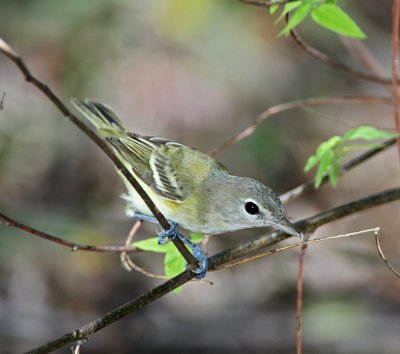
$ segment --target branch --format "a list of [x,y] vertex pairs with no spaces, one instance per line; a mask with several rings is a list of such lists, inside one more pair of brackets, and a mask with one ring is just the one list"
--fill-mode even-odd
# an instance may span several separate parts
[[209,152],[212,157],[220,153],[227,148],[250,136],[266,119],[276,114],[296,108],[325,105],[330,104],[341,104],[345,103],[360,104],[391,104],[392,99],[389,97],[366,95],[358,95],[354,96],[348,96],[316,97],[288,102],[287,102],[273,106],[267,109],[258,116],[251,125],[228,140],[218,147]]
[[238,0],[241,2],[245,4],[263,7],[270,7],[276,5],[284,5],[291,1],[291,0],[270,1],[268,1],[270,0]]
[[[108,144],[73,114],[68,109],[46,84],[34,77],[21,58],[5,41],[0,38],[0,51],[12,61],[18,68],[21,71],[27,82],[31,83],[41,91],[58,109],[61,113],[90,138],[96,145],[100,147],[103,151],[113,162],[118,170],[122,173],[135,189],[161,225],[165,230],[169,230],[170,226],[167,220],[164,216],[158,209],[139,183],[116,156]],[[197,269],[198,262],[189,251],[181,240],[177,236],[173,241],[173,242],[190,266]]]
[[[148,292],[134,299],[94,321],[45,344],[26,352],[32,354],[41,354],[48,353],[54,350],[62,347],[72,342],[86,340],[97,331],[156,300],[192,279],[196,274],[187,270],[177,276]],[[300,231],[307,233],[315,231],[318,227],[351,214],[400,199],[400,188],[381,192],[334,208],[296,223]],[[238,259],[252,252],[274,244],[291,236],[278,231],[273,231],[253,241],[247,242],[225,251],[219,253],[213,256],[208,259],[211,271],[236,259]]]
[[186,271],[171,279],[150,291],[134,299],[101,317],[71,332],[67,333],[62,336],[43,345],[26,352],[26,354],[42,354],[51,352],[68,344],[77,341],[85,341],[92,335],[103,328],[135,311],[140,309],[163,296],[192,279],[196,275],[188,269]]
[[73,251],[87,251],[104,253],[109,252],[119,253],[122,252],[142,252],[142,251],[132,247],[126,246],[101,246],[85,245],[73,242],[66,240],[60,238],[49,234],[28,226],[10,218],[0,212],[0,225],[4,225],[10,227],[16,228],[33,235],[44,239],[48,241],[68,247]]
[[393,103],[394,123],[396,130],[399,135],[397,139],[397,144],[399,153],[400,155],[400,122],[399,109],[398,104],[399,104],[398,81],[398,72],[399,56],[398,52],[399,30],[399,14],[400,0],[393,0],[392,17],[392,87]]
[[381,77],[373,74],[370,74],[353,69],[331,57],[317,49],[306,43],[300,36],[298,32],[294,28],[290,32],[291,36],[297,45],[309,55],[314,58],[326,65],[333,67],[342,71],[357,78],[386,85],[392,83],[392,79],[388,78]]

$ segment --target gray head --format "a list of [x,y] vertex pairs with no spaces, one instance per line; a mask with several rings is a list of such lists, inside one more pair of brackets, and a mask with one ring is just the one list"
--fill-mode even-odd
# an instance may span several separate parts
[[[301,237],[301,235],[293,224],[287,218],[282,204],[279,198],[271,189],[254,179],[243,177],[230,176],[229,180],[224,179],[224,183],[221,187],[221,192],[225,195],[229,195],[229,198],[221,198],[215,205],[219,210],[223,222],[230,231],[249,228],[266,227],[272,227],[297,237]],[[214,215],[218,211],[214,209]],[[221,193],[218,190],[216,194]],[[214,193],[214,202],[216,196]]]

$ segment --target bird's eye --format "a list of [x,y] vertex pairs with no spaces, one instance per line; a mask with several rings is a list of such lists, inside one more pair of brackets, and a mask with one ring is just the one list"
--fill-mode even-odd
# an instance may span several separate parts
[[252,215],[258,214],[259,212],[259,207],[253,202],[248,202],[245,204],[245,208],[246,212]]

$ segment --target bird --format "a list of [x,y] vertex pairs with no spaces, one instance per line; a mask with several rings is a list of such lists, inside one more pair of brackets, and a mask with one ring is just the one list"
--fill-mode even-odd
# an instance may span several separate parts
[[[91,99],[80,100],[73,98],[71,103],[93,126],[98,134],[112,146],[118,158],[130,173],[134,176],[157,207],[170,223],[171,228],[159,234],[159,243],[164,244],[178,235],[193,251],[193,255],[199,260],[198,278],[204,277],[207,270],[207,258],[199,246],[191,242],[177,230],[181,228],[190,232],[212,235],[253,228],[271,227],[297,237],[302,237],[294,224],[289,221],[282,204],[276,193],[262,183],[252,178],[234,175],[222,164],[210,156],[195,149],[171,140],[154,136],[145,136],[130,132],[125,128],[117,115],[109,106]],[[157,222],[151,211],[124,175],[118,171],[124,182],[127,190],[122,196],[127,202],[126,215],[147,221]]]

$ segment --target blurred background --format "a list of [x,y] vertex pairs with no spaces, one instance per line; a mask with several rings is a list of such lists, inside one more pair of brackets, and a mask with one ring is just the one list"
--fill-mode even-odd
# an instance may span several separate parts
[[[327,67],[304,54],[290,39],[276,37],[283,24],[273,25],[274,20],[265,9],[248,6],[233,0],[65,1],[43,0],[29,1],[1,0],[0,35],[20,53],[34,74],[49,85],[66,104],[71,97],[96,99],[114,107],[131,131],[170,138],[205,152],[209,151],[249,125],[266,108],[287,101],[316,96],[356,94],[389,94],[382,86],[358,80]],[[0,95],[5,94],[0,115],[0,211],[26,224],[75,242],[97,245],[123,245],[133,222],[124,215],[124,201],[118,197],[125,190],[109,159],[82,133],[62,116],[38,90],[25,82],[13,63],[0,55]],[[295,349],[295,308],[298,249],[208,275],[214,285],[193,282],[185,285],[180,295],[170,294],[95,334],[83,348],[84,353],[293,353]],[[122,269],[119,255],[77,252],[0,225],[0,353],[14,353],[27,350],[79,327],[158,285],[161,281]],[[400,283],[378,257],[371,235],[311,245],[306,255],[304,281],[304,351],[310,353],[400,353]],[[371,124],[381,128],[393,128],[392,107],[381,105],[333,105],[324,107],[291,111],[270,118],[250,137],[217,156],[233,173],[258,178],[277,192],[282,193],[311,178],[302,171],[307,158],[323,140],[361,124]],[[288,204],[285,208],[295,221],[375,192],[399,185],[399,165],[397,151],[393,148],[345,175],[335,190],[325,186]],[[313,236],[326,236],[381,226],[382,249],[394,266],[400,267],[399,202],[356,214],[321,228]],[[369,37],[364,43],[376,57],[385,73],[390,76],[390,36],[391,0],[366,0],[342,4]],[[307,41],[343,62],[362,70],[339,37],[307,21],[298,28]],[[211,254],[262,234],[263,229],[212,237],[206,249]],[[133,257],[138,264],[155,273],[162,273],[162,257],[156,253]],[[155,235],[154,225],[144,225],[136,239]],[[68,345],[56,353],[70,353]]]

